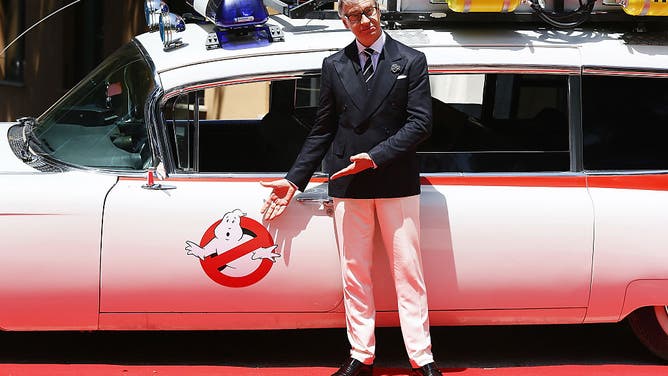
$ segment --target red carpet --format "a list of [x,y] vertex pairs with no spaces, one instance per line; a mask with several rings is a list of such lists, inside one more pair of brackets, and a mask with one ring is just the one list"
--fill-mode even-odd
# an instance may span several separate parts
[[[336,370],[331,367],[262,368],[211,366],[129,366],[107,365],[73,365],[51,364],[36,365],[14,364],[2,364],[0,368],[0,376],[177,376],[218,376],[222,375],[247,376],[328,376]],[[644,376],[664,376],[668,374],[668,366],[626,365],[600,365],[592,366],[564,365],[557,366],[508,367],[504,368],[459,368],[453,369],[443,368],[444,375],[469,376]],[[376,368],[373,376],[403,376],[408,375],[407,369],[390,368]]]

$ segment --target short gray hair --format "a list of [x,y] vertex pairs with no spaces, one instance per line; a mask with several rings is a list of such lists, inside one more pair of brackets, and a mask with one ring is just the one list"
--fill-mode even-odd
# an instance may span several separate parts
[[[340,18],[344,17],[343,11],[344,5],[344,3],[356,4],[363,0],[338,0],[338,14]],[[374,0],[374,4],[378,9],[379,7],[378,0]]]

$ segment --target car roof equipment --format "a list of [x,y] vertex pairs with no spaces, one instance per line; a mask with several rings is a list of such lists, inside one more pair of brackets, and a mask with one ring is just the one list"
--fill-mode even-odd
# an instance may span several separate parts
[[[644,31],[649,24],[659,24],[662,31],[667,32],[668,0],[378,0],[381,10],[381,19],[389,29],[413,27],[448,27],[453,25],[483,27],[501,23],[521,24],[526,23],[549,25],[561,29],[575,28],[587,22],[601,24],[606,23],[633,25],[635,31]],[[178,48],[183,45],[181,38],[175,38],[173,34],[185,30],[186,21],[213,25],[213,31],[207,36],[206,49],[235,48],[235,43],[243,40],[257,44],[261,42],[268,43],[285,40],[279,25],[266,24],[269,17],[268,7],[279,13],[294,19],[338,19],[337,6],[339,2],[332,0],[184,0],[197,13],[180,16],[169,12],[168,4],[160,0],[145,0],[144,8],[147,25],[151,31],[159,30],[165,51]],[[668,36],[659,39],[668,41]]]

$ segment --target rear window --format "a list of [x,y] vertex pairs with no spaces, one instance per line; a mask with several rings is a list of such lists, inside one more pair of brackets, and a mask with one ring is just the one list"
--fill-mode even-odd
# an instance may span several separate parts
[[668,144],[668,79],[662,78],[621,77],[597,76],[584,76],[582,88],[583,96],[583,136],[584,168],[588,170],[668,169],[668,153],[666,145]]

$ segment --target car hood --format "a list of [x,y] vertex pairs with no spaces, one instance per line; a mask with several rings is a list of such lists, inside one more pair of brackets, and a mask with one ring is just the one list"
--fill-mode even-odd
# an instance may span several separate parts
[[0,122],[0,174],[7,173],[34,172],[39,171],[24,163],[21,159],[16,156],[11,147],[9,142],[8,131],[10,127],[18,123],[8,123]]

